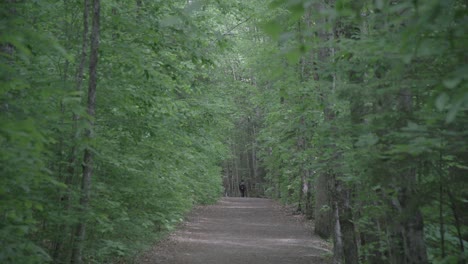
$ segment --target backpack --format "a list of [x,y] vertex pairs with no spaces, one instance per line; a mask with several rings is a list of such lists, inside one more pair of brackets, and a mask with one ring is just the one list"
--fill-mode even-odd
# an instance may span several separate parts
[[245,185],[246,184],[242,183],[239,185],[239,189],[243,191],[245,190]]

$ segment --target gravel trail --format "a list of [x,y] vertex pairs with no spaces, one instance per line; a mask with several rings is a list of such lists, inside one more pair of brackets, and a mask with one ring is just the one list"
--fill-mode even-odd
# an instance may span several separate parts
[[269,199],[251,198],[223,198],[215,205],[201,207],[192,213],[182,227],[168,238],[157,245],[150,251],[143,255],[138,262],[144,264],[267,264],[284,264],[288,263],[301,264],[314,264],[327,263],[322,256],[329,252],[325,242],[307,229],[303,221],[298,217],[287,213],[275,202]]

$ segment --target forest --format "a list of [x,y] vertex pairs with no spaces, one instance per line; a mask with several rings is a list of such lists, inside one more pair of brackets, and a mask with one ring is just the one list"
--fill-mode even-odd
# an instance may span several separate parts
[[238,183],[245,180],[248,197],[272,198],[290,206],[313,221],[315,233],[333,244],[332,263],[406,264],[427,263],[467,264],[468,228],[468,0],[44,0],[2,0],[0,8],[0,263],[132,263],[132,259],[174,229],[194,206],[215,203],[221,196],[239,196]]

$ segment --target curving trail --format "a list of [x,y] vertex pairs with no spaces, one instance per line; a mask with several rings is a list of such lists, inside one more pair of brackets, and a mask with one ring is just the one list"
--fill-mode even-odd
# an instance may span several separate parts
[[312,234],[298,218],[287,214],[273,201],[267,199],[253,198],[223,198],[215,205],[202,207],[191,215],[183,227],[143,256],[137,263],[168,264],[282,264],[288,263],[301,264],[312,264],[327,263],[322,256],[329,252],[323,240]]

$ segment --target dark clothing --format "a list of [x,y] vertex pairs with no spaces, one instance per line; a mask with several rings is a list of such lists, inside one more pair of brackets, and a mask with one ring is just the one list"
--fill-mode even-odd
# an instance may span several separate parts
[[241,182],[239,185],[239,189],[241,193],[241,197],[245,197],[245,193],[246,187],[244,182]]

